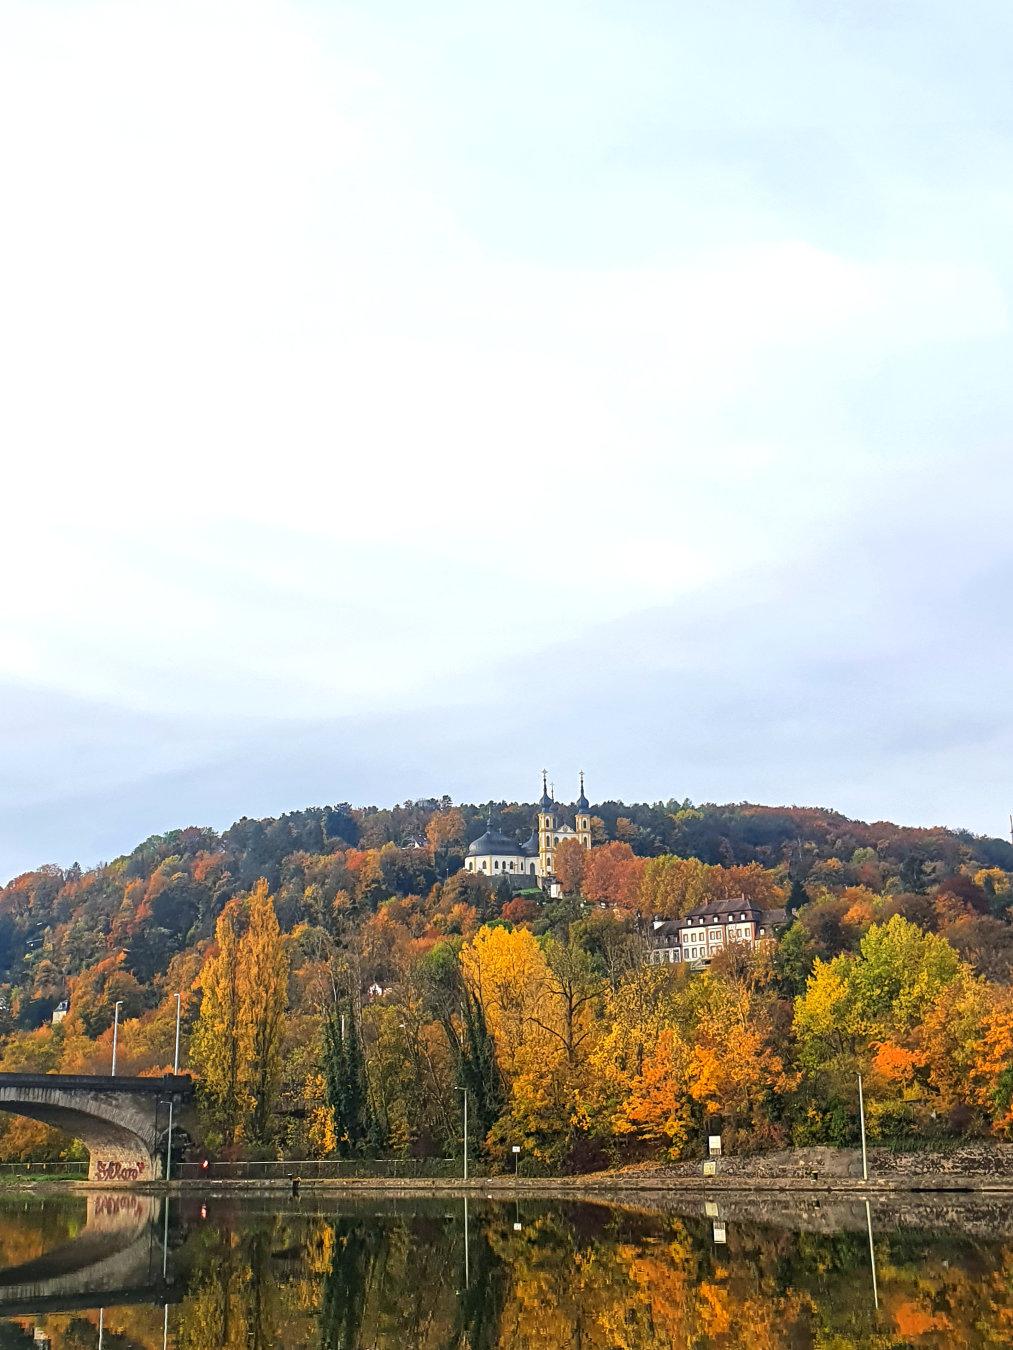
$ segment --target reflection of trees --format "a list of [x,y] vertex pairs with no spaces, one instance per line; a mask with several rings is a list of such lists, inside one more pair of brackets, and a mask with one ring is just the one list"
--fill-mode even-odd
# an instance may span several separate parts
[[629,1222],[616,1224],[613,1230],[583,1239],[561,1216],[546,1212],[515,1234],[503,1224],[492,1242],[507,1272],[508,1289],[500,1323],[498,1350],[519,1350],[530,1345],[580,1346],[582,1350],[642,1350],[701,1345],[769,1350],[784,1346],[901,1347],[927,1336],[925,1343],[961,1347],[1009,1345],[1013,1323],[1009,1294],[1013,1248],[950,1238],[935,1240],[920,1234],[889,1234],[877,1239],[881,1306],[877,1312],[872,1299],[867,1242],[862,1234],[807,1235],[731,1224],[725,1245],[714,1246],[710,1224],[659,1218],[631,1232]]
[[321,1350],[355,1350],[359,1347],[459,1347],[475,1350],[495,1347],[497,1294],[495,1286],[495,1263],[481,1234],[474,1233],[471,1248],[471,1288],[464,1288],[463,1232],[455,1217],[412,1214],[388,1218],[340,1219],[333,1224],[333,1256],[324,1281]]
[[261,1220],[237,1233],[211,1226],[201,1231],[196,1249],[191,1255],[196,1267],[192,1288],[180,1310],[177,1335],[178,1350],[265,1350],[280,1343],[282,1286],[276,1278],[271,1254],[283,1241],[284,1222],[281,1218]]
[[86,1217],[84,1201],[76,1197],[47,1197],[44,1202],[33,1196],[19,1197],[17,1208],[8,1207],[3,1211],[0,1223],[0,1269],[21,1264],[34,1259],[72,1239],[84,1227]]
[[[733,1350],[778,1350],[786,1346],[876,1350],[924,1345],[970,1350],[1013,1344],[1013,1242],[914,1230],[876,1232],[880,1309],[873,1302],[865,1232],[802,1232],[729,1220],[725,1244],[715,1245],[710,1220],[525,1200],[521,1206],[471,1202],[468,1283],[464,1280],[463,1213],[442,1202],[378,1213],[370,1205],[355,1215],[251,1215],[240,1204],[226,1221],[197,1225],[175,1253],[189,1292],[169,1317],[177,1350],[412,1350],[568,1350],[685,1350],[697,1346]],[[106,1344],[122,1350],[157,1350],[161,1345],[161,1308],[106,1309]],[[45,1317],[55,1350],[81,1350],[96,1344],[96,1312]],[[24,1214],[16,1214],[0,1241],[16,1248],[31,1240]],[[63,1211],[45,1224],[68,1222]]]
[[504,1304],[508,1274],[483,1229],[479,1228],[470,1246],[470,1283],[462,1293],[453,1335],[448,1344],[465,1347],[469,1350],[496,1350],[499,1344],[499,1326]]
[[361,1332],[367,1296],[380,1248],[386,1241],[385,1231],[377,1225],[358,1222],[340,1221],[333,1226],[333,1253],[330,1267],[324,1278],[321,1341],[324,1350],[353,1350],[361,1344]]

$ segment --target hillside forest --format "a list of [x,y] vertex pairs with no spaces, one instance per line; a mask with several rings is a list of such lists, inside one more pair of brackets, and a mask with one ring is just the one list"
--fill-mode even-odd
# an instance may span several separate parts
[[[221,833],[196,826],[149,838],[128,855],[92,868],[47,866],[15,878],[0,893],[0,1071],[109,1072],[114,1007],[119,1002],[118,1073],[158,1074],[171,1070],[177,993],[182,997],[183,1067],[198,1080],[201,1135],[193,1144],[223,1157],[459,1157],[465,1088],[471,1116],[471,1151],[491,1168],[511,1166],[515,1144],[531,1170],[575,1169],[700,1154],[703,1137],[717,1127],[735,1151],[856,1140],[856,1074],[864,1074],[869,1130],[877,1140],[1013,1136],[1013,846],[965,832],[861,823],[820,808],[606,802],[593,807],[593,849],[561,844],[555,861],[563,898],[514,890],[460,870],[468,843],[484,831],[487,817],[520,842],[529,834],[536,807],[525,803],[454,804],[445,797],[386,809],[342,804],[238,823]],[[754,952],[732,947],[701,973],[645,960],[652,919],[678,917],[709,899],[741,895],[789,914],[779,938]],[[80,1146],[34,1122],[10,1116],[0,1124],[0,1155],[11,1160],[72,1157]]]

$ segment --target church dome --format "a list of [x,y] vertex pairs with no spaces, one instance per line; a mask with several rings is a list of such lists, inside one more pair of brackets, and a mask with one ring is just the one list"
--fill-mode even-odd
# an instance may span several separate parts
[[524,851],[518,843],[500,831],[490,827],[486,832],[473,842],[468,849],[468,856],[524,856]]
[[582,771],[580,777],[580,794],[575,804],[576,812],[585,813],[589,810],[589,803],[584,790],[584,776]]

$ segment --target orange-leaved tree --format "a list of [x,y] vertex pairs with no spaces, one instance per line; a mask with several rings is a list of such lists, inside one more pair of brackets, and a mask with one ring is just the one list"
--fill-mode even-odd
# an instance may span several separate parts
[[635,855],[628,844],[614,841],[591,850],[586,859],[582,891],[585,899],[595,902],[611,903],[620,907],[633,910],[638,909],[641,877],[645,860]]
[[666,1026],[660,1033],[657,1041],[645,1059],[641,1071],[631,1082],[628,1096],[615,1118],[614,1126],[618,1133],[631,1133],[648,1140],[665,1142],[673,1156],[679,1156],[690,1136],[692,1126],[690,1087],[687,1072],[690,1055],[689,1047],[675,1028]]
[[566,896],[580,895],[589,851],[576,839],[565,839],[557,845],[553,858],[553,871]]
[[441,851],[446,851],[451,845],[463,843],[466,831],[465,821],[461,812],[456,807],[436,812],[431,816],[426,828],[427,841],[435,858]]

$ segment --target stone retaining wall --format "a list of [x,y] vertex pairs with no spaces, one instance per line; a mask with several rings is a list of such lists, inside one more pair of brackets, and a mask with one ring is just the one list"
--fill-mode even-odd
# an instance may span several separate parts
[[[986,1178],[1013,1181],[1013,1144],[973,1141],[955,1148],[901,1152],[875,1147],[868,1149],[869,1179]],[[862,1179],[861,1149],[837,1149],[829,1147],[812,1147],[751,1156],[726,1156],[716,1160],[716,1176],[727,1180],[739,1178],[753,1180],[781,1179],[792,1180]],[[658,1170],[673,1177],[693,1177],[703,1175],[703,1160],[691,1160],[668,1165]]]

